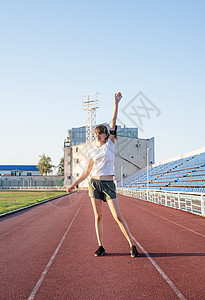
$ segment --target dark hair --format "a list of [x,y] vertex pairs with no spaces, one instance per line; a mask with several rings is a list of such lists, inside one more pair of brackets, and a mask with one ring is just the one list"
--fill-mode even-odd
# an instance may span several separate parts
[[107,139],[106,137],[107,140],[109,136],[107,127],[104,125],[99,125],[95,127],[94,133],[104,133],[107,135]]

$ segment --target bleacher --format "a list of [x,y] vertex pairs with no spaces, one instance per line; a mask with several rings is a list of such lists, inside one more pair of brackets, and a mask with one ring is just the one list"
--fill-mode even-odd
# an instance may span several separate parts
[[[149,189],[158,190],[176,191],[193,192],[205,192],[205,152],[195,155],[163,164],[152,168],[149,171],[148,177],[149,181]],[[124,183],[124,187],[130,188],[141,189],[147,189],[147,171],[145,171],[139,175],[136,172],[136,176],[130,180]]]

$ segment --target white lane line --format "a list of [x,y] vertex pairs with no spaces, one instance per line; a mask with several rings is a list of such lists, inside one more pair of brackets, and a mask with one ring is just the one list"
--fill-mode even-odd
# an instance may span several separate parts
[[170,220],[155,213],[141,207],[134,203],[130,203],[142,209],[143,210],[155,215],[167,221],[183,228],[187,230],[203,237],[205,237],[205,235],[202,234],[188,228],[175,222]]
[[3,237],[16,230],[28,223],[30,222],[34,219],[40,216],[50,210],[52,209],[50,208],[48,209],[40,214],[39,214],[36,216],[30,219],[24,223],[22,223],[22,224],[7,232],[0,236],[0,239]]
[[146,256],[152,264],[163,278],[171,288],[176,295],[177,295],[179,299],[184,300],[185,300],[185,298],[182,294],[170,279],[166,274],[159,266],[151,257],[149,254],[137,240],[133,237],[133,239],[138,246],[141,250]]
[[35,299],[34,298],[43,281],[46,275],[54,260],[56,256],[62,245],[62,244],[66,237],[77,215],[81,208],[84,201],[84,199],[81,204],[73,218],[66,231],[57,247],[49,261],[41,275],[33,290],[30,295],[28,299],[29,300]]

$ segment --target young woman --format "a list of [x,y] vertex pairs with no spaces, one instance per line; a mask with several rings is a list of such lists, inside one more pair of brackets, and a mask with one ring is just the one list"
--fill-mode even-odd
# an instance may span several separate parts
[[107,202],[113,216],[127,240],[130,246],[130,251],[131,257],[135,257],[140,256],[133,241],[132,236],[126,223],[120,211],[120,210],[116,193],[116,187],[113,181],[115,173],[114,170],[114,163],[115,155],[114,146],[116,133],[115,128],[118,110],[118,105],[122,97],[121,93],[119,92],[114,95],[114,107],[110,129],[110,136],[108,133],[107,127],[103,125],[100,125],[95,128],[95,138],[96,144],[89,153],[89,162],[86,170],[72,185],[67,188],[67,192],[71,192],[78,184],[84,180],[91,174],[91,178],[89,184],[89,195],[91,199],[95,217],[95,226],[97,238],[99,246],[98,250],[95,252],[95,256],[101,256],[106,254],[103,244],[103,234],[102,211],[102,203],[103,201]]

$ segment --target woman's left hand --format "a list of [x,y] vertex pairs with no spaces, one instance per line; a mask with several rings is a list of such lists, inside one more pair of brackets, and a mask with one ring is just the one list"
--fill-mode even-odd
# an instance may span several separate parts
[[72,185],[66,188],[66,189],[68,193],[72,192],[75,187],[73,187]]
[[116,103],[118,104],[120,101],[122,97],[122,95],[119,91],[117,94],[116,92],[114,96],[115,102]]

